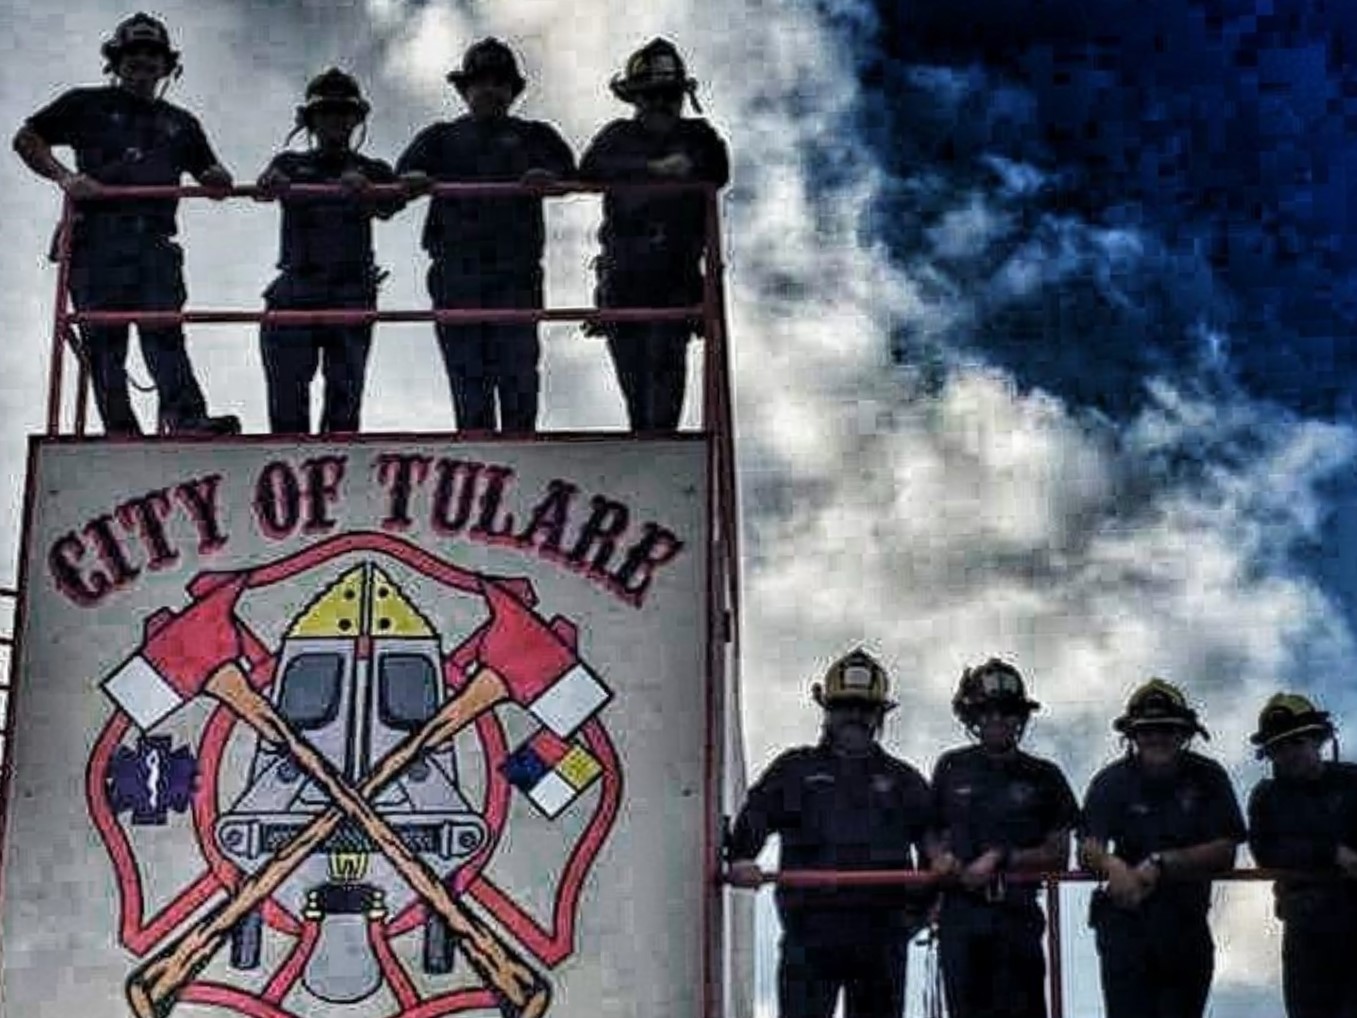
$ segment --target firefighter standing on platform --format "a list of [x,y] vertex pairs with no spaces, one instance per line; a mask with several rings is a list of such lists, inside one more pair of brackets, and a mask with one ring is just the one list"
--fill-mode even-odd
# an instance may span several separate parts
[[[179,53],[172,48],[165,24],[141,12],[120,23],[101,49],[114,85],[70,90],[30,117],[14,137],[14,148],[30,170],[57,183],[69,198],[80,201],[72,234],[69,289],[76,311],[179,311],[185,303],[181,248],[175,243],[177,201],[161,199],[91,201],[107,186],[177,186],[188,172],[202,185],[225,190],[233,186],[230,174],[221,166],[196,118],[157,95],[158,85],[180,72]],[[187,354],[181,325],[138,326],[142,353],[158,393],[161,428],[169,433],[218,434],[239,432],[239,420],[233,416],[210,416]],[[136,435],[142,432],[130,401],[126,364],[129,331],[128,325],[81,326],[82,345],[106,434]],[[52,146],[67,146],[74,150],[77,170],[72,171],[52,155]]]
[[[469,108],[469,113],[452,122],[434,124],[418,135],[397,161],[397,171],[410,182],[426,188],[434,182],[510,182],[542,185],[574,176],[574,155],[555,129],[546,124],[510,116],[507,111],[526,86],[512,52],[501,41],[491,38],[474,43],[466,52],[461,69],[447,75]],[[427,278],[435,308],[542,308],[543,300],[542,260],[545,232],[541,198],[530,195],[507,196],[435,197],[423,230],[423,245],[433,259]],[[538,408],[540,343],[536,324],[479,324],[437,325],[437,336],[448,376],[459,430],[534,431]]]
[[[592,141],[581,161],[581,176],[595,182],[703,182],[723,187],[730,177],[726,145],[706,120],[681,117],[685,95],[696,105],[695,85],[674,45],[657,38],[629,58],[624,74],[610,82],[615,97],[636,107],[635,117],[612,121]],[[605,197],[597,272],[597,303],[601,308],[694,306],[701,303],[703,292],[702,260],[705,244],[705,199],[700,193],[654,194],[615,191]],[[688,339],[702,324],[695,320],[607,325],[589,330],[606,334],[632,430],[673,430],[677,427],[684,399]]]
[[[913,869],[922,857],[922,844],[932,816],[928,785],[915,769],[885,752],[877,742],[886,713],[896,705],[888,699],[886,671],[869,654],[857,649],[834,664],[812,693],[826,715],[819,745],[791,750],[778,757],[749,791],[747,800],[734,823],[728,847],[729,881],[736,886],[757,887],[762,877],[755,860],[770,833],[781,835],[780,867],[790,870],[858,870]],[[823,888],[779,887],[776,897],[783,928],[778,984],[779,1018],[830,1018],[840,988],[844,989],[846,1018],[900,1018],[903,1009],[908,943],[923,920],[932,892],[896,887]]]
[[1082,816],[1080,858],[1084,867],[1106,878],[1106,887],[1093,892],[1089,920],[1095,932],[1107,1018],[1202,1018],[1214,970],[1214,944],[1208,923],[1212,875],[1229,871],[1246,830],[1228,775],[1219,764],[1186,748],[1194,733],[1209,737],[1178,687],[1159,679],[1153,679],[1136,690],[1113,727],[1130,741],[1127,755],[1096,774],[1087,793]]
[[992,659],[964,672],[953,700],[954,713],[979,744],[946,752],[937,762],[932,779],[937,829],[930,838],[931,871],[957,883],[945,889],[940,916],[940,957],[949,1014],[954,1018],[1045,1018],[1045,962],[1042,944],[1045,921],[1037,901],[1037,884],[1006,881],[1014,873],[1061,871],[1068,867],[1070,838],[1077,816],[1077,804],[1067,781],[1057,766],[1017,748],[1030,716],[1041,705],[1028,698],[1020,672],[1002,660]]
[[1276,915],[1283,921],[1283,992],[1288,1018],[1357,1018],[1357,839],[1357,765],[1321,759],[1322,746],[1336,735],[1328,712],[1319,710],[1307,698],[1294,694],[1277,694],[1265,704],[1252,740],[1260,756],[1271,763],[1273,776],[1256,785],[1249,802],[1250,845],[1257,864],[1264,867],[1316,872],[1319,881],[1287,880],[1275,883]]
[[[297,131],[306,130],[315,141],[309,152],[279,152],[258,180],[261,198],[282,194],[280,273],[264,294],[269,310],[374,309],[380,274],[374,262],[371,217],[389,218],[404,205],[401,198],[373,199],[362,194],[372,185],[396,183],[396,175],[387,163],[361,155],[351,147],[351,138],[370,112],[355,79],[334,67],[314,78],[306,88],[304,104],[297,109]],[[372,333],[372,324],[267,326],[261,327],[261,352],[267,380],[271,432],[304,434],[310,431],[310,386],[323,357],[324,395],[320,429],[323,433],[358,431],[365,373]],[[288,196],[284,190],[291,184],[338,184],[350,193],[345,196]]]

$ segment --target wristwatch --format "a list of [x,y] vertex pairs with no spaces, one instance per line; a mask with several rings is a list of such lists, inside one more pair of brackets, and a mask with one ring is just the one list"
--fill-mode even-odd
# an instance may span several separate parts
[[1147,861],[1158,870],[1160,876],[1163,876],[1166,870],[1164,856],[1162,852],[1156,851],[1147,856]]

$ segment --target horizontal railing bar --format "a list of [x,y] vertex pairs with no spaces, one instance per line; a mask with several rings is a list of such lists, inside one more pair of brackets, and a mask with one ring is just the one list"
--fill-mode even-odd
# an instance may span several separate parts
[[204,324],[257,323],[272,325],[347,324],[436,322],[444,324],[568,322],[617,323],[689,320],[702,317],[703,307],[699,306],[668,308],[591,309],[587,308],[529,309],[471,308],[411,310],[384,310],[354,309],[312,310],[284,309],[260,311],[228,310],[153,311],[139,310],[83,312],[68,313],[65,318],[70,324],[107,325],[143,324],[149,326],[165,326],[183,323]]
[[[783,870],[779,871],[761,871],[761,883],[787,887],[928,886],[941,883],[955,883],[955,877],[943,877],[926,871],[914,870]],[[1323,881],[1348,879],[1338,871],[1333,874],[1258,868],[1233,870],[1213,876],[1170,878],[1175,884],[1193,881],[1227,881],[1250,882],[1285,880]],[[1106,878],[1087,871],[1014,871],[1001,874],[1006,883],[1075,883],[1102,882]],[[724,876],[722,882],[731,883]]]
[[526,184],[505,182],[441,183],[415,193],[403,184],[373,184],[355,192],[336,184],[299,184],[266,191],[250,184],[221,188],[198,186],[121,186],[103,185],[95,194],[80,198],[76,202],[151,199],[206,198],[217,200],[229,197],[259,198],[266,201],[279,196],[369,196],[375,198],[405,196],[416,198],[431,194],[438,197],[558,196],[576,193],[601,193],[617,191],[658,192],[692,192],[715,193],[717,185],[707,182],[658,182],[654,181],[601,183],[578,181],[561,181],[548,184]]

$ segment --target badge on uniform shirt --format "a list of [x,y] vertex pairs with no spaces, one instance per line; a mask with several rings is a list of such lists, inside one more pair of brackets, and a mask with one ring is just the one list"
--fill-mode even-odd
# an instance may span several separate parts
[[880,794],[889,794],[893,789],[895,783],[891,777],[887,775],[878,775],[873,778],[871,786],[873,791]]
[[833,774],[825,772],[818,772],[807,775],[804,779],[804,783],[809,784],[832,784],[836,781]]
[[1026,807],[1035,799],[1036,791],[1034,786],[1024,781],[1010,786],[1008,796],[1011,803],[1018,807]]
[[973,787],[970,785],[957,785],[952,790],[952,795],[964,799],[969,798],[973,793]]

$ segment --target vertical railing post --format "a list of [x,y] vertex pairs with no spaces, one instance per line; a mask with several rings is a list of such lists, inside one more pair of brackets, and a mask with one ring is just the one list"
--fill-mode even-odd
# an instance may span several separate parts
[[58,265],[48,393],[47,436],[54,436],[60,433],[64,359],[67,333],[70,327],[67,307],[70,271],[71,239],[74,217],[74,202],[68,197],[64,197],[56,241],[56,250]]
[[1060,891],[1061,881],[1054,875],[1047,874],[1044,879],[1047,902],[1048,974],[1051,1018],[1063,1018],[1063,966]]

